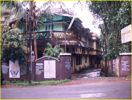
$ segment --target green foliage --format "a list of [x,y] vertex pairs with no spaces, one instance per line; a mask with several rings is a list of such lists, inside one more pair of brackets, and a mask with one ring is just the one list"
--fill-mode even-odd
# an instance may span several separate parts
[[42,81],[36,82],[38,81],[33,82],[33,84],[40,85],[56,85],[63,84],[70,81],[69,79],[64,79],[66,80],[50,80]]
[[30,85],[28,81],[19,81],[17,80],[9,82],[10,81],[5,81],[4,80],[3,85],[7,85],[20,86],[30,86],[43,85],[56,85],[63,84],[67,82],[71,82],[70,81],[69,79],[64,79],[66,80],[52,80],[38,81],[32,81],[32,85],[31,83]]
[[3,43],[2,48],[2,60],[3,62],[7,62],[8,64],[9,60],[15,61],[16,60],[18,60],[20,65],[22,65],[26,63],[26,54],[23,49],[23,45],[24,46],[26,45],[26,41],[22,34],[20,33],[21,31],[17,28],[13,28],[15,29],[12,29],[7,32],[2,34],[3,41],[1,42]]
[[0,6],[5,6],[9,8],[10,9],[14,8],[14,6],[17,10],[23,6],[19,3],[19,2],[11,0],[12,1],[9,1],[1,0],[1,2]]
[[126,2],[121,1],[115,2],[117,1],[105,1],[99,2],[93,1],[95,2],[91,2],[91,5],[90,3],[89,7],[93,13],[94,13],[96,17],[101,19],[104,22],[99,27],[101,30],[101,41],[102,47],[104,51],[104,58],[112,59],[117,57],[121,52],[130,52],[129,50],[129,46],[126,44],[121,44],[121,29],[130,24],[131,22],[131,10],[130,1],[124,1]]
[[44,51],[44,55],[46,56],[55,57],[59,57],[60,52],[64,52],[63,51],[62,47],[61,49],[59,45],[55,45],[54,47],[49,43],[47,43],[47,46]]
[[26,56],[27,50],[24,48],[27,48],[27,43],[26,38],[28,37],[23,35],[25,34],[22,34],[22,29],[21,31],[18,27],[18,21],[17,21],[13,24],[10,26],[9,24],[15,20],[20,20],[23,16],[25,11],[22,7],[22,4],[20,2],[12,1],[2,1],[0,5],[2,8],[2,17],[4,20],[2,23],[2,62],[4,62],[8,63],[10,59],[11,60],[13,61],[18,60],[20,65],[21,66],[22,66],[26,64]]

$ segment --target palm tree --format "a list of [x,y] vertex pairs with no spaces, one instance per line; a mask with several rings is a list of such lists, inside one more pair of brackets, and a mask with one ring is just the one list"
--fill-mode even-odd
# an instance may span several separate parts
[[49,43],[47,43],[47,46],[44,51],[44,55],[46,56],[53,57],[57,57],[58,59],[60,52],[64,52],[63,51],[62,47],[61,49],[59,45],[55,45],[54,47]]

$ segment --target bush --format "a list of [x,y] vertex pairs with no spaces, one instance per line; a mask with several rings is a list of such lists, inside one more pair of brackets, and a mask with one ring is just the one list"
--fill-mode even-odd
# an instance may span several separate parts
[[59,45],[55,45],[54,47],[49,43],[47,43],[47,46],[44,51],[44,55],[47,56],[54,57],[58,58],[61,51],[62,53],[63,51],[62,47],[61,49]]

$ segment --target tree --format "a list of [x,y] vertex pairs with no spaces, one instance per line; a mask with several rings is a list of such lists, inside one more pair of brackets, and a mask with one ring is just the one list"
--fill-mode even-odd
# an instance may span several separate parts
[[109,58],[110,59],[114,58],[118,56],[120,52],[124,51],[124,48],[125,46],[121,44],[121,37],[120,33],[121,29],[127,25],[129,25],[131,21],[130,20],[130,3],[129,1],[125,2],[121,1],[117,2],[112,1],[108,1],[106,2],[91,2],[90,6],[89,6],[91,10],[95,15],[103,20],[103,24],[101,25],[100,26],[102,33],[102,37],[104,41],[105,45],[104,44],[105,50],[105,56]]
[[107,66],[107,61],[108,59],[112,59],[116,58],[119,54],[121,52],[128,51],[128,46],[124,45],[121,44],[121,32],[120,32],[122,28],[131,23],[131,18],[130,11],[131,7],[130,5],[130,1],[117,1],[119,2],[113,1],[105,1],[100,2],[94,1],[96,2],[91,2],[89,5],[89,7],[96,17],[102,20],[103,22],[103,24],[99,25],[99,27],[101,30],[101,41],[104,52],[105,66]]
[[[26,55],[27,51],[25,49],[27,45],[26,36],[25,37],[22,33],[22,30],[18,28],[18,23],[20,19],[24,16],[25,12],[25,11],[26,10],[22,9],[22,5],[19,3],[14,1],[8,2],[10,1],[5,1],[1,3],[2,9],[3,7],[2,12],[2,20],[3,18],[2,23],[2,61],[7,63],[10,61],[8,60],[16,61],[14,60],[19,60],[19,62],[20,66],[24,66],[26,62]],[[13,22],[15,24],[9,24]]]
[[26,50],[25,52],[24,47],[26,47],[26,43],[25,38],[21,33],[21,32],[18,28],[15,28],[11,29],[7,32],[2,35],[3,40],[2,44],[3,44],[2,48],[3,54],[2,52],[3,56],[2,54],[2,60],[3,62],[7,62],[7,64],[9,60],[16,61],[14,60],[18,60],[20,65],[24,65],[26,62]]

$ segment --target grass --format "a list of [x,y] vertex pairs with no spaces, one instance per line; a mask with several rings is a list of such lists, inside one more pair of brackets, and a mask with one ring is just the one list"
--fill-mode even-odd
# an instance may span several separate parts
[[30,85],[28,81],[14,81],[8,82],[10,81],[4,81],[3,85],[8,85],[21,86],[30,86],[43,85],[47,86],[50,85],[57,85],[65,83],[71,81],[68,79],[64,79],[66,80],[52,80],[38,81],[32,81]]
[[65,83],[71,81],[68,79],[64,79],[66,80],[52,80],[40,81],[36,81],[32,82],[33,84],[46,85],[57,85]]

